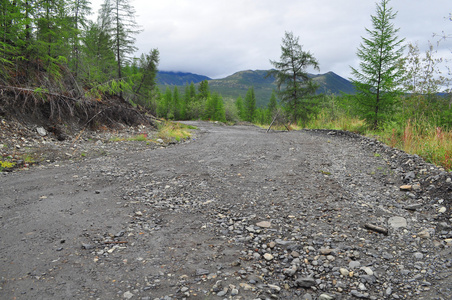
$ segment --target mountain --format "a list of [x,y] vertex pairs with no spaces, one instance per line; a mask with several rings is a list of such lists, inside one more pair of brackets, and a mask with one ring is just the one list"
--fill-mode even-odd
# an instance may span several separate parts
[[[239,95],[244,98],[249,88],[253,86],[255,93],[258,106],[265,106],[268,102],[271,96],[272,91],[277,89],[274,77],[265,77],[268,71],[269,70],[249,70],[245,71],[241,71],[222,79],[209,80],[209,86],[211,91],[215,91],[221,94],[225,98],[231,98],[236,99]],[[342,92],[348,94],[356,93],[351,82],[332,72],[329,72],[324,74],[310,74],[312,79],[319,84],[318,94],[322,93],[327,94],[334,94],[338,95]]]
[[187,84],[191,84],[191,82],[195,83],[195,84],[200,82],[204,80],[211,80],[211,78],[203,75],[199,75],[191,73],[181,72],[159,71],[157,74],[157,85],[164,86],[168,85],[173,86],[184,86]]
[[255,93],[257,106],[265,106],[268,102],[271,96],[272,91],[276,88],[275,79],[272,77],[265,78],[267,71],[265,70],[247,70],[245,71],[241,71],[222,79],[217,79],[209,81],[209,86],[211,91],[217,92],[223,96],[223,98],[231,98],[236,99],[240,96],[244,98],[249,88],[254,86],[254,91]]
[[[257,105],[261,107],[266,106],[271,96],[273,90],[277,89],[274,77],[266,77],[268,70],[248,70],[238,72],[221,79],[211,79],[205,76],[190,73],[172,72],[159,72],[157,78],[162,91],[168,86],[178,86],[179,90],[183,91],[184,86],[192,82],[196,84],[204,80],[208,80],[211,92],[216,92],[222,95],[224,99],[230,98],[235,100],[239,96],[244,98],[249,88],[254,87]],[[356,93],[351,82],[332,72],[323,74],[310,74],[311,78],[320,85],[316,93],[334,94],[338,95],[342,92],[348,94]]]

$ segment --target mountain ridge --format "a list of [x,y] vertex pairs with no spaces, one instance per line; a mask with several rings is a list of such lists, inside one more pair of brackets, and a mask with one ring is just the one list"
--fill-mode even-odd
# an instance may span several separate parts
[[[224,78],[218,79],[212,79],[206,76],[185,72],[175,72],[159,71],[158,76],[158,85],[162,88],[169,86],[176,86],[182,90],[186,84],[196,84],[204,80],[208,80],[211,92],[216,92],[222,95],[223,98],[231,98],[235,100],[239,96],[244,98],[249,88],[254,87],[256,98],[256,104],[261,107],[265,106],[268,102],[273,91],[277,89],[275,78],[271,76],[266,77],[269,70],[245,70],[236,72]],[[323,74],[309,74],[313,80],[319,84],[317,94],[333,94],[338,95],[342,93],[351,94],[355,93],[354,87],[350,81],[342,77],[331,71]]]

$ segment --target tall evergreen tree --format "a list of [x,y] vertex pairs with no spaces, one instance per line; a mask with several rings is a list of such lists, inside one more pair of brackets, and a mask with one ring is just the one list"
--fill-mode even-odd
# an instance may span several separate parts
[[235,104],[237,111],[239,119],[244,120],[245,120],[245,112],[243,98],[240,96],[239,95],[235,102]]
[[72,21],[72,27],[70,39],[72,44],[72,50],[70,62],[71,69],[74,73],[74,77],[78,79],[79,65],[80,67],[81,35],[82,32],[87,29],[88,21],[87,17],[91,14],[90,0],[70,0],[68,4],[69,4],[69,8],[70,18]]
[[[114,42],[114,51],[116,56],[117,70],[117,78],[122,80],[122,72],[121,68],[125,65],[129,57],[128,55],[133,54],[137,49],[134,45],[136,39],[134,36],[141,32],[135,20],[135,8],[131,5],[129,0],[105,0],[105,1],[100,10],[100,17],[105,23],[107,21],[109,32]],[[121,92],[120,96],[122,96]]]
[[307,72],[307,68],[311,67],[316,70],[319,70],[318,62],[310,52],[303,51],[302,47],[299,43],[299,38],[294,36],[292,32],[285,32],[285,36],[282,40],[280,62],[270,60],[275,69],[267,73],[267,76],[275,76],[280,98],[284,104],[287,111],[292,117],[294,122],[307,114],[302,111],[308,109],[309,101],[304,100],[314,94],[318,86],[312,80]]
[[251,87],[247,92],[244,102],[244,120],[249,122],[253,122],[255,117],[256,111],[256,99],[254,91],[254,87]]
[[267,115],[271,118],[276,110],[277,106],[277,100],[275,91],[273,91],[270,98],[269,102],[267,106]]
[[393,113],[398,96],[401,92],[399,88],[403,75],[403,69],[400,63],[404,48],[402,44],[404,40],[397,37],[397,33],[400,29],[395,29],[392,21],[397,16],[388,5],[389,0],[381,0],[376,9],[376,15],[371,17],[373,28],[372,30],[365,28],[370,38],[362,38],[363,42],[358,49],[357,56],[361,61],[359,66],[360,70],[352,68],[352,74],[355,79],[351,79],[357,91],[356,98],[356,107],[360,115],[365,118],[366,122],[375,129],[379,127],[386,119],[390,118]]

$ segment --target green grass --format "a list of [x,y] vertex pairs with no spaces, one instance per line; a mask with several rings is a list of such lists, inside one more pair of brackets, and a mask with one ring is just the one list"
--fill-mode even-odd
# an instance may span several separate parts
[[[442,167],[448,171],[452,171],[452,130],[445,130],[442,128],[434,126],[427,121],[411,120],[407,122],[393,123],[386,124],[385,127],[377,131],[370,130],[363,120],[346,116],[340,116],[333,120],[325,113],[321,113],[316,119],[311,121],[307,124],[307,128],[314,129],[329,129],[344,130],[374,137],[383,142],[391,147],[400,149],[410,154],[416,154],[420,156],[428,162]],[[379,157],[380,153],[375,153],[374,156]]]
[[179,123],[168,122],[164,122],[159,129],[159,131],[157,135],[157,137],[167,142],[172,141],[170,140],[174,139],[178,141],[184,140],[191,137],[191,130],[196,129],[198,129],[196,127]]

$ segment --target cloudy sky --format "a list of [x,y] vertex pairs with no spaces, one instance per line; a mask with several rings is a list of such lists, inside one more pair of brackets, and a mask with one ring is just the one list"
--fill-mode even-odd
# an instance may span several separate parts
[[[346,78],[350,77],[350,66],[356,67],[359,62],[356,57],[356,51],[366,33],[365,28],[372,29],[371,16],[375,14],[376,1],[371,0],[178,0],[129,0],[136,10],[136,20],[144,31],[136,37],[139,50],[137,56],[154,48],[158,48],[160,52],[159,70],[189,72],[208,76],[212,78],[222,78],[241,70],[271,69],[270,59],[279,61],[281,40],[286,31],[292,31],[294,35],[299,37],[303,50],[311,52],[319,61],[321,73],[332,71]],[[452,22],[448,18],[452,10],[451,0],[393,0],[388,4],[398,13],[394,23],[396,28],[400,28],[399,37],[406,38],[407,42],[418,43],[421,49],[426,49],[430,40],[436,46],[437,38],[432,34],[445,32],[452,35]],[[452,38],[439,44],[438,57],[452,58]],[[97,12],[103,0],[92,0],[93,11]]]

